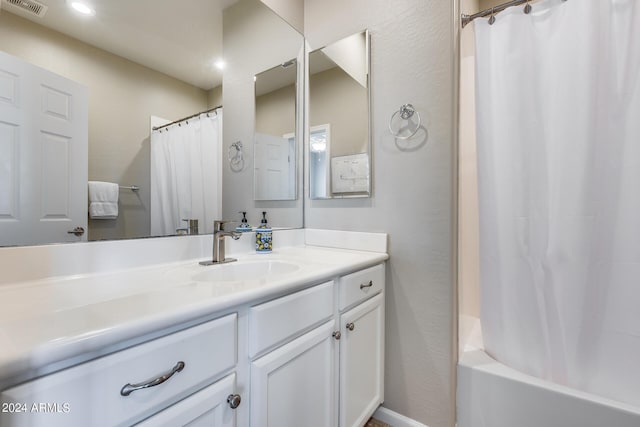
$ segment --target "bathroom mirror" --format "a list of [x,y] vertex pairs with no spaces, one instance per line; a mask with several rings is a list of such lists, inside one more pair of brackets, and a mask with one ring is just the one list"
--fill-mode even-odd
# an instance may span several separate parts
[[296,100],[297,60],[295,58],[255,75],[255,123],[254,146],[254,200],[294,200],[296,195]]
[[[17,209],[22,195],[18,186],[41,179],[43,167],[58,177],[73,175],[69,170],[73,149],[66,154],[65,136],[56,131],[46,131],[51,142],[44,160],[33,168],[21,168],[13,116],[8,118],[12,95],[21,76],[16,72],[0,70],[0,123],[14,123],[0,128],[0,226],[12,227],[29,210],[34,222],[63,224],[62,231],[50,236],[31,227],[11,241],[0,228],[0,246],[28,245],[48,243],[150,237],[150,142],[151,126],[181,119],[230,101],[232,114],[228,115],[226,105],[219,111],[224,123],[217,152],[220,172],[222,187],[217,197],[223,219],[236,219],[237,212],[253,202],[253,193],[229,177],[227,156],[229,145],[239,139],[244,142],[248,169],[253,171],[251,138],[238,138],[225,130],[237,126],[234,111],[240,108],[253,112],[253,88],[253,81],[237,85],[239,66],[250,69],[251,76],[265,67],[264,60],[249,53],[257,39],[270,46],[271,63],[275,65],[281,57],[292,58],[303,46],[303,36],[264,3],[256,0],[170,0],[159,2],[153,0],[88,2],[92,9],[87,17],[70,9],[66,0],[44,0],[37,13],[3,1],[0,16],[0,51],[35,67],[65,78],[86,89],[87,121],[84,174],[80,185],[48,185],[57,190],[54,198],[46,187],[38,191],[55,209],[45,215],[40,209]],[[112,182],[120,185],[117,218],[99,220],[87,219],[87,180]],[[272,222],[287,228],[302,227],[302,206],[294,203],[269,210]],[[63,118],[65,110],[76,117],[75,104],[66,102],[68,93],[55,88],[47,92],[47,104],[54,121]],[[78,191],[82,193],[80,208],[84,225],[69,221],[66,204]],[[267,21],[272,32],[258,34],[261,21]],[[36,121],[34,116],[22,112],[24,125]],[[83,235],[70,234],[78,224],[86,228]],[[253,120],[247,120],[241,124],[253,133]],[[259,214],[250,212],[249,220],[256,223]],[[227,29],[227,14],[233,19]],[[211,191],[204,189],[203,196],[209,197]],[[200,234],[207,228],[200,223]],[[297,46],[293,55],[291,45]]]
[[370,92],[369,75],[369,37],[367,31],[363,31],[311,52],[309,56],[309,140],[308,151],[310,194],[310,199],[323,199],[357,197],[369,197],[371,192]]

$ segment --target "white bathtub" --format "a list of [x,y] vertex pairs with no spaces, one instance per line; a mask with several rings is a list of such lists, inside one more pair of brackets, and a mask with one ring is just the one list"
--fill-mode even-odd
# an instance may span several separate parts
[[640,409],[627,405],[545,381],[522,373],[497,362],[481,350],[461,352],[458,366],[457,393],[457,427],[640,427]]

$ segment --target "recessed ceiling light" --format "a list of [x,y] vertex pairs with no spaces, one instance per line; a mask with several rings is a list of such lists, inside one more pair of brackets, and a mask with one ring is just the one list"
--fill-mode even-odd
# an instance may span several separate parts
[[71,7],[80,13],[91,16],[95,15],[95,10],[90,7],[87,5],[81,2],[71,2]]
[[223,60],[217,60],[214,64],[216,68],[220,69],[220,70],[224,69],[226,64],[225,63]]

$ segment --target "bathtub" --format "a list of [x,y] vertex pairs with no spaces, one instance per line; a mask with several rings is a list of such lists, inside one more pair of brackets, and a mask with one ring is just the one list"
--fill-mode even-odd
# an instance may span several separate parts
[[510,368],[494,360],[482,350],[473,350],[460,353],[457,374],[457,427],[640,427],[640,409],[631,406],[559,385],[530,376]]

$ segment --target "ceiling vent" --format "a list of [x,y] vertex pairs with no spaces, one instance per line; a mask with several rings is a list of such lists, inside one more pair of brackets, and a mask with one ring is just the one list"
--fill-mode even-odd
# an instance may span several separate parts
[[47,6],[41,3],[37,2],[33,0],[3,0],[4,4],[8,6],[7,10],[11,11],[12,7],[18,8],[22,11],[34,16],[42,17],[44,16],[48,8]]

